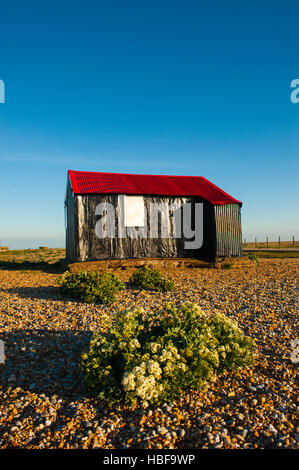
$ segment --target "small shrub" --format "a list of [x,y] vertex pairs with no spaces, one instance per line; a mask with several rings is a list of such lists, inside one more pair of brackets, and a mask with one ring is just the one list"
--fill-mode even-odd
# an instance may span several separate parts
[[115,294],[125,288],[125,284],[115,275],[111,273],[106,273],[100,274],[96,272],[86,272],[82,271],[78,273],[73,273],[67,272],[62,275],[59,280],[60,291],[65,296],[89,302],[97,302],[105,304],[109,304],[115,300]]
[[186,304],[177,309],[171,304],[166,304],[163,310],[151,311],[146,315],[143,308],[119,313],[113,326],[108,331],[104,328],[95,334],[90,344],[89,350],[83,354],[81,364],[84,374],[85,385],[89,391],[113,403],[122,402],[128,405],[140,404],[145,408],[149,404],[158,405],[164,402],[168,402],[177,397],[185,390],[198,389],[208,380],[227,369],[233,369],[249,365],[253,362],[253,351],[254,341],[243,333],[233,321],[219,313],[208,315],[196,304]]
[[247,255],[248,259],[253,260],[255,261],[258,266],[259,264],[259,260],[256,254],[255,253],[251,253]]
[[233,268],[234,264],[232,263],[225,263],[222,265],[222,269],[229,269]]
[[131,278],[131,282],[135,285],[140,287],[154,289],[163,292],[172,291],[174,287],[174,282],[171,278],[167,278],[164,276],[157,270],[149,266],[143,266],[136,270]]

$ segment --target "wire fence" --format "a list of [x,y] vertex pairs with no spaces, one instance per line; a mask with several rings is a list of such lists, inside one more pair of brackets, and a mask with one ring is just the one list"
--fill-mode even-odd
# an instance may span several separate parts
[[290,239],[288,240],[281,240],[281,236],[277,236],[279,237],[275,240],[270,240],[270,237],[267,237],[263,240],[258,240],[258,237],[254,237],[254,241],[247,241],[245,237],[243,240],[243,247],[247,247],[266,248],[299,248],[299,241],[296,241],[294,236],[290,237]]

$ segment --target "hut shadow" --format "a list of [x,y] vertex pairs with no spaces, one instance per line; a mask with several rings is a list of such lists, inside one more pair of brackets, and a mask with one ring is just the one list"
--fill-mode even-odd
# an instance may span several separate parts
[[1,332],[0,340],[4,341],[5,355],[5,363],[0,365],[0,379],[2,390],[19,387],[30,392],[39,394],[43,393],[47,396],[57,395],[59,398],[76,399],[86,396],[83,385],[83,373],[80,367],[82,352],[88,348],[92,335],[92,331],[72,330],[23,329],[10,332]]
[[46,300],[59,301],[65,303],[73,302],[73,303],[91,306],[104,307],[109,307],[110,304],[104,304],[99,301],[90,302],[69,296],[63,295],[60,293],[59,286],[51,285],[53,286],[31,287],[18,287],[6,289],[0,289],[0,292],[6,292],[16,294],[21,297],[31,299],[41,299]]
[[44,286],[40,287],[18,287],[6,289],[0,289],[0,292],[3,291],[18,295],[18,296],[31,299],[40,299],[58,301],[69,301],[72,299],[67,299],[60,294],[58,286]]
[[16,261],[8,261],[0,260],[0,269],[6,270],[31,271],[41,271],[47,273],[58,273],[56,274],[62,273],[66,270],[67,264],[65,259],[58,261],[54,263],[48,263],[44,261],[37,262],[27,261],[18,262]]

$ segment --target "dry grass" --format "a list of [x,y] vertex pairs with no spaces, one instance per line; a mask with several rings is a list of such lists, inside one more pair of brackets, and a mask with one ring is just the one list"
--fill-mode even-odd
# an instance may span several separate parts
[[63,262],[65,258],[65,249],[59,248],[43,248],[39,249],[15,250],[0,251],[0,269],[30,269],[39,269],[37,270],[48,268],[52,270],[56,268],[58,269],[63,267]]
[[281,241],[279,245],[278,240],[276,241],[270,241],[269,240],[268,245],[266,241],[262,242],[257,242],[257,244],[254,242],[243,243],[243,248],[266,248],[268,247],[273,249],[284,248],[299,248],[299,241],[294,241],[294,245],[292,241]]

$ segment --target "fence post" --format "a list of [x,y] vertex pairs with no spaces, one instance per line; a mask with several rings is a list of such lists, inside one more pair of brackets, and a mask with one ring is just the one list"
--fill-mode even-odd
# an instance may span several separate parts
[[295,245],[294,235],[292,238],[293,244],[294,247]]
[[255,236],[255,247],[257,247],[257,238]]
[[280,235],[278,238],[278,243],[280,249]]

